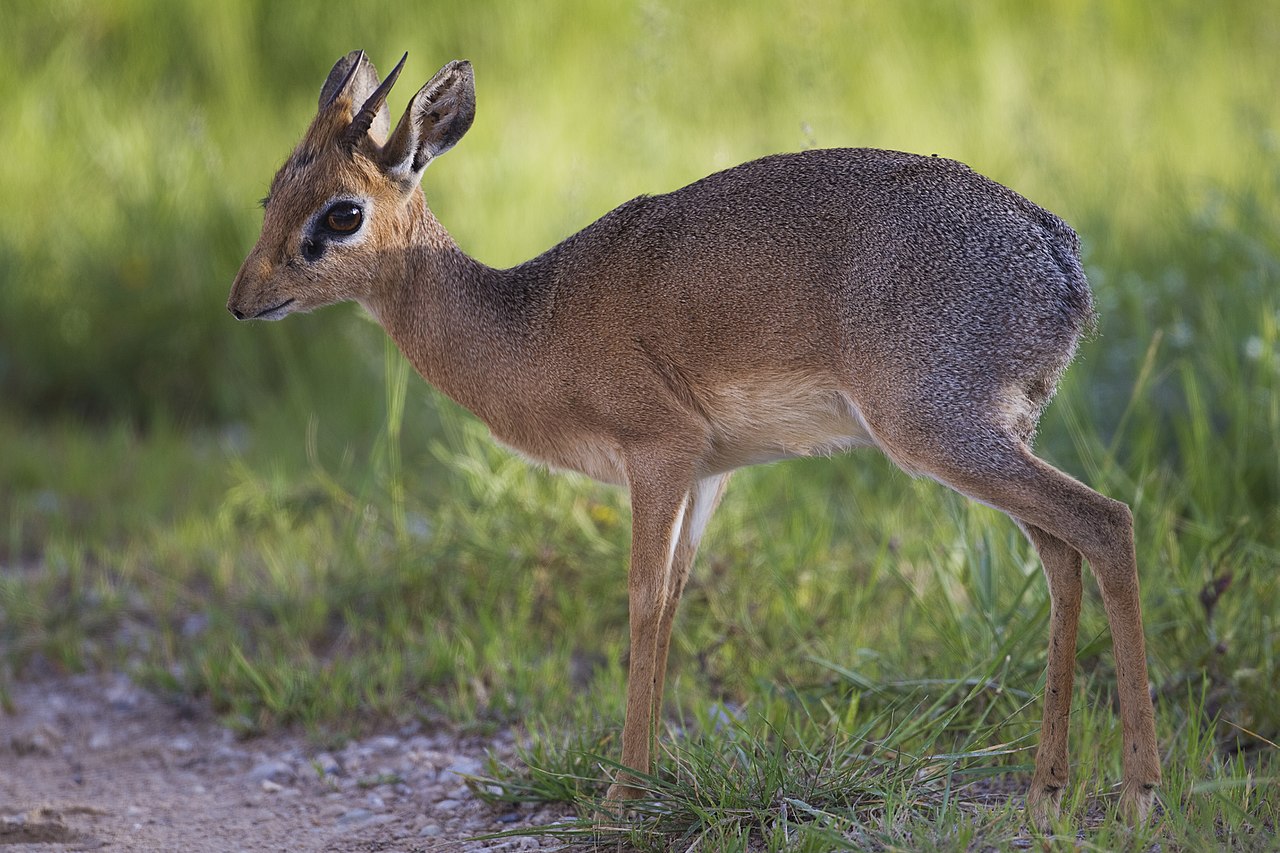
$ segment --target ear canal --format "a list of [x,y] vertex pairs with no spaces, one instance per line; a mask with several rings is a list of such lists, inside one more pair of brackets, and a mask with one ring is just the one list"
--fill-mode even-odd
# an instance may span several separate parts
[[445,66],[413,96],[396,129],[382,151],[382,163],[388,173],[405,181],[416,181],[430,161],[451,148],[466,132],[474,121],[475,109],[474,77],[470,62],[454,61]]
[[389,113],[386,107],[386,98],[401,72],[408,57],[407,51],[384,81],[370,94],[346,131],[344,137],[348,143],[354,146],[373,128],[379,141],[386,139],[390,127]]

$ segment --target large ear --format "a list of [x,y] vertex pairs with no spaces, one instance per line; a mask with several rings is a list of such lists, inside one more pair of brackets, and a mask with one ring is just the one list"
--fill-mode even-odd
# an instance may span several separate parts
[[384,83],[380,84],[376,69],[361,50],[349,52],[335,64],[322,88],[319,100],[319,111],[323,112],[334,104],[340,96],[346,95],[350,111],[347,117],[353,122],[347,133],[347,141],[354,144],[367,132],[379,146],[384,143],[390,131],[390,114],[385,102],[386,96],[404,64],[407,53]]
[[411,100],[398,126],[384,147],[381,156],[383,166],[390,175],[406,183],[416,183],[431,160],[451,148],[466,132],[472,124],[475,113],[474,77],[471,65],[468,61],[453,61],[443,67]]

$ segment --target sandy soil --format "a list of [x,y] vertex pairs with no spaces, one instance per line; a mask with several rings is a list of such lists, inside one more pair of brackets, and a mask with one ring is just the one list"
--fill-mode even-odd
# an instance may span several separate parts
[[282,735],[241,741],[201,709],[170,705],[120,676],[80,676],[11,686],[12,713],[0,713],[0,852],[84,850],[243,851],[445,851],[563,849],[562,841],[532,837],[475,840],[475,836],[551,824],[565,814],[552,809],[494,808],[476,799],[465,785],[462,775],[479,772],[486,749],[511,750],[511,738],[461,740],[449,734],[399,731],[365,739],[328,754],[302,738]]

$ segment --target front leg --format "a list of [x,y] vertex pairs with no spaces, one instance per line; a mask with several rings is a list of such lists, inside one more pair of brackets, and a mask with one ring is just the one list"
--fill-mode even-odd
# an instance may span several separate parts
[[699,480],[690,493],[678,542],[670,569],[666,600],[659,628],[656,664],[656,679],[653,701],[655,723],[661,719],[667,663],[675,616],[706,526],[722,497],[730,474],[722,473]]
[[[649,773],[652,740],[654,733],[654,706],[661,627],[671,579],[671,567],[690,497],[691,477],[673,471],[671,465],[629,465],[633,524],[631,559],[628,578],[630,638],[630,656],[625,715],[622,737],[622,765],[641,774]],[[609,790],[607,800],[613,803],[640,796],[633,779],[624,770]]]

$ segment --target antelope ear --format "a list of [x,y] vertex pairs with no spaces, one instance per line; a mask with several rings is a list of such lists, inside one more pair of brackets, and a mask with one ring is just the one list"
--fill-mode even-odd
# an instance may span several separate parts
[[382,164],[388,175],[406,184],[417,184],[430,161],[450,149],[467,131],[474,120],[475,110],[474,78],[471,64],[466,61],[453,61],[446,65],[414,95],[396,129],[380,153]]
[[348,103],[347,119],[355,124],[348,134],[349,141],[355,142],[367,132],[379,146],[385,141],[390,131],[390,114],[385,102],[386,95],[403,65],[404,59],[391,74],[385,86],[380,85],[377,70],[361,50],[356,50],[339,59],[332,69],[322,88],[319,99],[319,111],[323,112],[345,95]]

